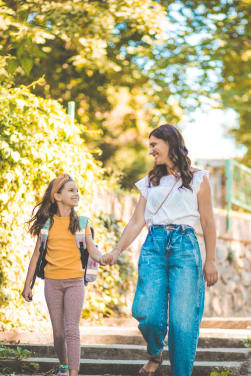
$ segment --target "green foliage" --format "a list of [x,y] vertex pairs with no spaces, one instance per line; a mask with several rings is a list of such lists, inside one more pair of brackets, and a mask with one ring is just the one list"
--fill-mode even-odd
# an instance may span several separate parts
[[[193,79],[190,83],[199,95],[213,98],[217,108],[233,108],[239,116],[239,127],[233,128],[231,132],[238,143],[247,147],[247,152],[242,163],[251,166],[251,133],[250,129],[251,115],[251,101],[250,50],[250,28],[251,16],[249,0],[232,1],[210,0],[178,1],[174,2],[168,0],[164,2],[167,7],[169,16],[176,25],[176,32],[174,32],[175,44],[173,39],[168,39],[168,45],[179,54],[179,60],[184,61],[184,69],[179,72],[177,82],[182,91],[182,95],[188,95],[190,101],[197,105],[196,94],[188,90],[186,86],[187,80],[187,72],[191,72]],[[174,64],[179,61],[175,59]],[[195,68],[200,68],[197,72]]]
[[236,258],[234,253],[232,249],[230,248],[226,249],[228,250],[227,260],[230,264],[234,262]]
[[[39,371],[39,367],[38,363],[32,362],[27,363],[23,361],[30,357],[31,357],[32,353],[27,349],[23,349],[23,348],[19,346],[15,347],[17,348],[8,346],[0,345],[0,358],[2,361],[7,360],[14,360],[20,372],[29,372],[36,373]],[[12,367],[0,367],[0,372],[4,374],[7,376],[11,374],[10,376],[15,375],[15,374],[11,368]]]
[[[130,311],[132,296],[135,287],[136,279],[136,272],[131,260],[130,259],[130,252],[123,252],[118,261],[118,263],[108,268],[99,268],[99,277],[95,283],[88,285],[88,292],[85,305],[82,316],[83,318],[88,319],[100,320],[104,317],[109,317],[115,314],[124,315],[128,315]],[[124,224],[113,217],[102,214],[96,218],[97,236],[94,237],[98,244],[102,244],[104,251],[109,251],[114,247],[121,233]],[[103,232],[99,232],[101,228]]]
[[219,372],[215,371],[210,373],[210,376],[228,376],[229,374],[229,370],[224,370],[226,371]]
[[[163,76],[155,74],[158,64],[158,59],[154,54],[154,49],[166,40],[165,32],[166,24],[166,8],[154,0],[146,0],[143,5],[140,0],[128,0],[88,1],[76,0],[58,1],[52,5],[50,0],[44,0],[24,2],[7,0],[4,7],[0,8],[0,16],[4,25],[0,33],[0,54],[8,60],[5,70],[10,76],[14,76],[14,85],[27,84],[40,78],[41,74],[45,74],[46,84],[33,89],[36,94],[62,100],[64,104],[70,99],[76,101],[78,110],[77,116],[80,122],[87,125],[88,131],[83,132],[82,136],[93,149],[100,148],[103,154],[97,153],[97,158],[113,169],[121,165],[120,172],[127,174],[128,170],[134,172],[130,178],[124,179],[131,187],[135,175],[141,174],[146,168],[146,152],[141,155],[142,160],[139,166],[138,156],[134,149],[146,151],[145,140],[151,127],[158,125],[162,119],[174,123],[179,121],[182,113],[178,101],[171,97],[172,92]],[[169,63],[161,61],[161,67],[167,67]],[[127,157],[122,157],[122,150],[126,153]]]
[[251,348],[251,338],[248,338],[245,343],[244,346],[248,348]]
[[27,349],[22,349],[22,347],[18,346],[16,348],[2,345],[0,345],[0,354],[1,359],[7,359],[11,358],[20,361],[24,359],[26,359],[32,355],[31,351]]
[[[132,181],[148,168],[145,152],[139,156],[132,151],[146,151],[144,140],[147,136],[150,128],[159,125],[161,121],[176,123],[183,117],[183,109],[192,111],[199,105],[211,101],[219,108],[233,108],[239,115],[239,128],[232,131],[239,143],[247,146],[248,150],[243,163],[251,164],[250,99],[250,74],[249,61],[250,51],[248,42],[250,21],[249,2],[245,0],[227,2],[218,0],[173,1],[169,0],[145,0],[143,6],[141,0],[73,1],[58,1],[52,5],[49,0],[33,0],[26,2],[5,0],[0,2],[0,18],[2,26],[0,33],[0,79],[11,82],[28,84],[44,75],[47,83],[34,89],[36,94],[63,100],[64,104],[70,99],[76,101],[78,110],[78,118],[84,124],[88,125],[88,132],[83,132],[82,136],[94,150],[97,146],[102,150],[103,154],[96,157],[112,168],[123,165],[120,169],[126,176],[121,183],[132,187]],[[122,158],[126,152],[127,158]]]
[[[15,328],[29,329],[33,327],[35,322],[42,328],[48,321],[48,314],[44,302],[42,289],[43,281],[37,281],[34,290],[34,298],[32,303],[25,303],[21,296],[27,268],[34,245],[34,241],[27,233],[25,229],[25,222],[29,219],[32,209],[44,192],[50,180],[60,173],[67,171],[73,176],[79,187],[81,195],[81,202],[78,212],[91,218],[96,232],[96,240],[102,251],[111,250],[118,235],[117,223],[112,219],[108,229],[103,222],[108,223],[108,218],[102,217],[98,218],[99,212],[94,212],[93,203],[97,200],[99,193],[117,187],[104,178],[104,171],[101,167],[99,162],[95,161],[80,135],[86,129],[83,125],[72,124],[63,107],[56,101],[43,99],[34,95],[25,87],[10,89],[3,86],[0,90],[0,163],[1,175],[0,198],[0,220],[2,224],[0,244],[1,249],[0,268],[0,328],[8,330]],[[119,294],[127,292],[120,286],[120,279],[124,279],[124,274],[133,272],[129,262],[125,260],[119,265],[114,266],[112,270],[108,268],[101,270],[99,280],[96,285],[88,288],[91,292],[85,304],[85,317],[94,318],[112,315],[113,310],[122,311],[125,304],[126,297]],[[131,282],[127,282],[127,286],[131,286]]]

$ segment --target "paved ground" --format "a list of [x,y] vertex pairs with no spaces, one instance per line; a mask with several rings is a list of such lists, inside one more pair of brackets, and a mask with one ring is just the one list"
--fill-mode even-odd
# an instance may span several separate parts
[[[102,326],[100,325],[92,325],[86,321],[82,321],[80,329],[81,337],[81,344],[89,344],[94,343],[91,337],[95,337],[96,343],[113,343],[109,341],[109,336],[136,336],[140,335],[136,321],[132,319],[119,319],[117,320],[109,321],[105,320]],[[220,319],[204,319],[202,325],[200,332],[200,338],[219,338],[219,348],[221,345],[222,339],[241,339],[246,340],[251,339],[251,319],[234,318],[236,319],[218,320]],[[0,332],[0,342],[26,343],[27,344],[31,343],[36,344],[49,344],[53,343],[51,327],[48,325],[48,329],[43,331],[39,330],[31,332]],[[104,338],[105,337],[108,339],[103,342]]]

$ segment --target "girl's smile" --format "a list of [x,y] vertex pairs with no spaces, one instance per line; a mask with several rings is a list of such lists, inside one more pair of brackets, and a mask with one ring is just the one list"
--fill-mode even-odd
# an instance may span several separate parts
[[55,194],[55,196],[56,200],[65,206],[69,207],[73,207],[78,205],[79,199],[80,198],[78,188],[75,182],[71,180],[71,181],[68,182],[64,184],[63,189],[59,192]]

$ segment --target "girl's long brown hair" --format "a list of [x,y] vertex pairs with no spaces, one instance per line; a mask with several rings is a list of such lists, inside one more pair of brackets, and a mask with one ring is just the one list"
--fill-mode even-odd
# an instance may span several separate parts
[[[39,203],[33,208],[32,215],[31,219],[27,222],[29,226],[29,231],[33,236],[37,235],[38,236],[41,230],[45,224],[48,218],[50,218],[50,227],[53,223],[53,217],[57,211],[57,202],[52,203],[50,197],[53,184],[56,179],[53,179],[48,186],[42,199],[40,203]],[[70,218],[69,231],[73,234],[80,229],[79,219],[77,214],[72,207],[70,214]],[[61,186],[57,193],[61,192],[66,183]],[[71,179],[67,181],[73,181],[73,179],[69,178]]]
[[[173,164],[173,168],[176,168],[179,172],[181,176],[182,182],[181,188],[186,188],[192,190],[190,184],[193,177],[193,173],[191,167],[191,161],[188,155],[188,151],[185,145],[184,140],[181,134],[176,127],[168,124],[164,124],[155,129],[150,133],[149,138],[152,136],[163,140],[168,143],[169,147],[169,158]],[[155,186],[159,185],[161,177],[165,176],[169,173],[165,164],[157,165],[155,164],[151,171],[148,173],[149,179],[149,183]]]

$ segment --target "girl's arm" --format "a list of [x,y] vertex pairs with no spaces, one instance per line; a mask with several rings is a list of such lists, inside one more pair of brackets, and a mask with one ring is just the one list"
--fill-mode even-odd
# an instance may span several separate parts
[[218,279],[218,274],[215,263],[216,243],[216,231],[213,210],[210,185],[207,177],[204,176],[203,180],[200,187],[200,190],[198,194],[198,204],[200,215],[200,220],[204,238],[206,251],[206,260],[204,266],[204,276],[208,286],[210,287],[216,283]]
[[122,251],[129,247],[131,243],[135,240],[145,225],[144,212],[145,211],[146,199],[141,195],[134,212],[133,215],[124,230],[117,245],[112,252],[102,256],[102,263],[113,265],[116,261]]
[[93,260],[98,261],[96,262],[101,263],[101,260],[102,254],[98,249],[93,240],[91,235],[87,235],[86,238],[86,244],[88,252]]
[[40,239],[38,236],[34,251],[31,258],[29,265],[25,283],[22,295],[27,302],[30,302],[32,299],[32,292],[31,288],[30,288],[35,271],[38,259],[39,257]]

